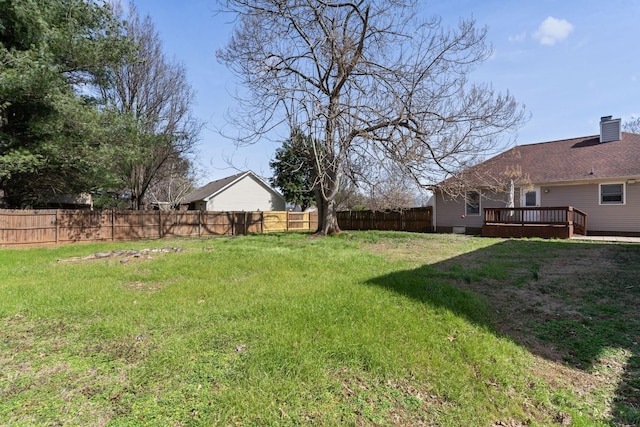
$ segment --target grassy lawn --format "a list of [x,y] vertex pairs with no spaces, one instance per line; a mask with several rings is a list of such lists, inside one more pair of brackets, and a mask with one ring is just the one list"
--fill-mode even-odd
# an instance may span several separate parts
[[[0,425],[444,425],[515,426],[524,425],[640,425],[640,245],[563,241],[485,239],[465,236],[369,232],[356,232],[328,238],[286,234],[226,238],[75,245],[61,248],[0,249]],[[133,256],[127,250],[165,247],[180,249]],[[105,258],[83,259],[91,254],[122,250]]]

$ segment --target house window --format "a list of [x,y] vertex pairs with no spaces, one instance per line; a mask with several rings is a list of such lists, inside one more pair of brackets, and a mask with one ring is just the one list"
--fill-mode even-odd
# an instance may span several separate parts
[[540,187],[532,187],[534,188],[523,189],[521,199],[521,206],[526,207],[536,207],[540,206]]
[[477,191],[468,191],[465,195],[465,211],[466,215],[480,215],[480,193]]
[[624,184],[621,183],[617,184],[600,184],[600,204],[624,204]]
[[537,204],[537,192],[535,191],[530,191],[525,194],[525,206],[528,207],[535,207]]

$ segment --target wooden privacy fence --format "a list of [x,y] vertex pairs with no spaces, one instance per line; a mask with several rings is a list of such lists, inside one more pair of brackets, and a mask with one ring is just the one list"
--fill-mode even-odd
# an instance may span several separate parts
[[107,241],[125,241],[141,239],[155,239],[167,237],[202,237],[220,235],[234,235],[258,233],[317,230],[317,212],[219,212],[197,211],[127,211],[121,210],[99,211],[69,210],[0,210],[0,246],[13,246],[59,244],[78,242]]
[[427,207],[415,208],[399,211],[391,211],[387,212],[381,211],[346,211],[338,212],[338,223],[341,229],[348,230],[385,230],[419,232],[429,232],[433,231],[432,224],[432,207]]

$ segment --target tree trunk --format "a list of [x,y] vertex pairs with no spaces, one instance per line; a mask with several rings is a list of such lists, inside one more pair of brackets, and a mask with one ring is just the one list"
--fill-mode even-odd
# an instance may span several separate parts
[[141,201],[140,197],[136,194],[133,194],[133,192],[130,198],[130,209],[135,210],[140,210]]
[[326,235],[339,234],[341,231],[338,224],[337,213],[337,205],[335,200],[328,201],[323,199],[318,205],[318,226],[317,233]]
[[324,220],[325,204],[320,191],[317,189],[315,189],[316,200],[316,204],[318,215],[318,223],[317,227],[316,234],[322,234],[324,227]]
[[327,203],[324,214],[324,235],[339,234],[341,231],[339,227],[337,216],[337,205],[334,199]]

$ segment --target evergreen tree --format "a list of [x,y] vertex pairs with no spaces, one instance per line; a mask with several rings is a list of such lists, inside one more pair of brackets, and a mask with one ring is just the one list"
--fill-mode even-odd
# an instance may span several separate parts
[[288,140],[284,141],[282,147],[276,150],[275,158],[269,164],[274,174],[270,180],[270,184],[280,189],[287,202],[299,206],[303,211],[315,204],[314,181],[312,174],[312,169],[308,163],[307,148],[311,141],[311,137],[303,134],[297,130],[292,132],[291,136]]
[[103,182],[107,176],[108,140],[110,121],[105,119],[108,113],[99,109],[95,100],[88,95],[95,79],[107,67],[119,61],[127,52],[128,44],[117,35],[119,24],[107,5],[88,0],[5,0],[0,2],[0,187],[10,207],[24,207],[34,204],[43,194],[87,191]]

